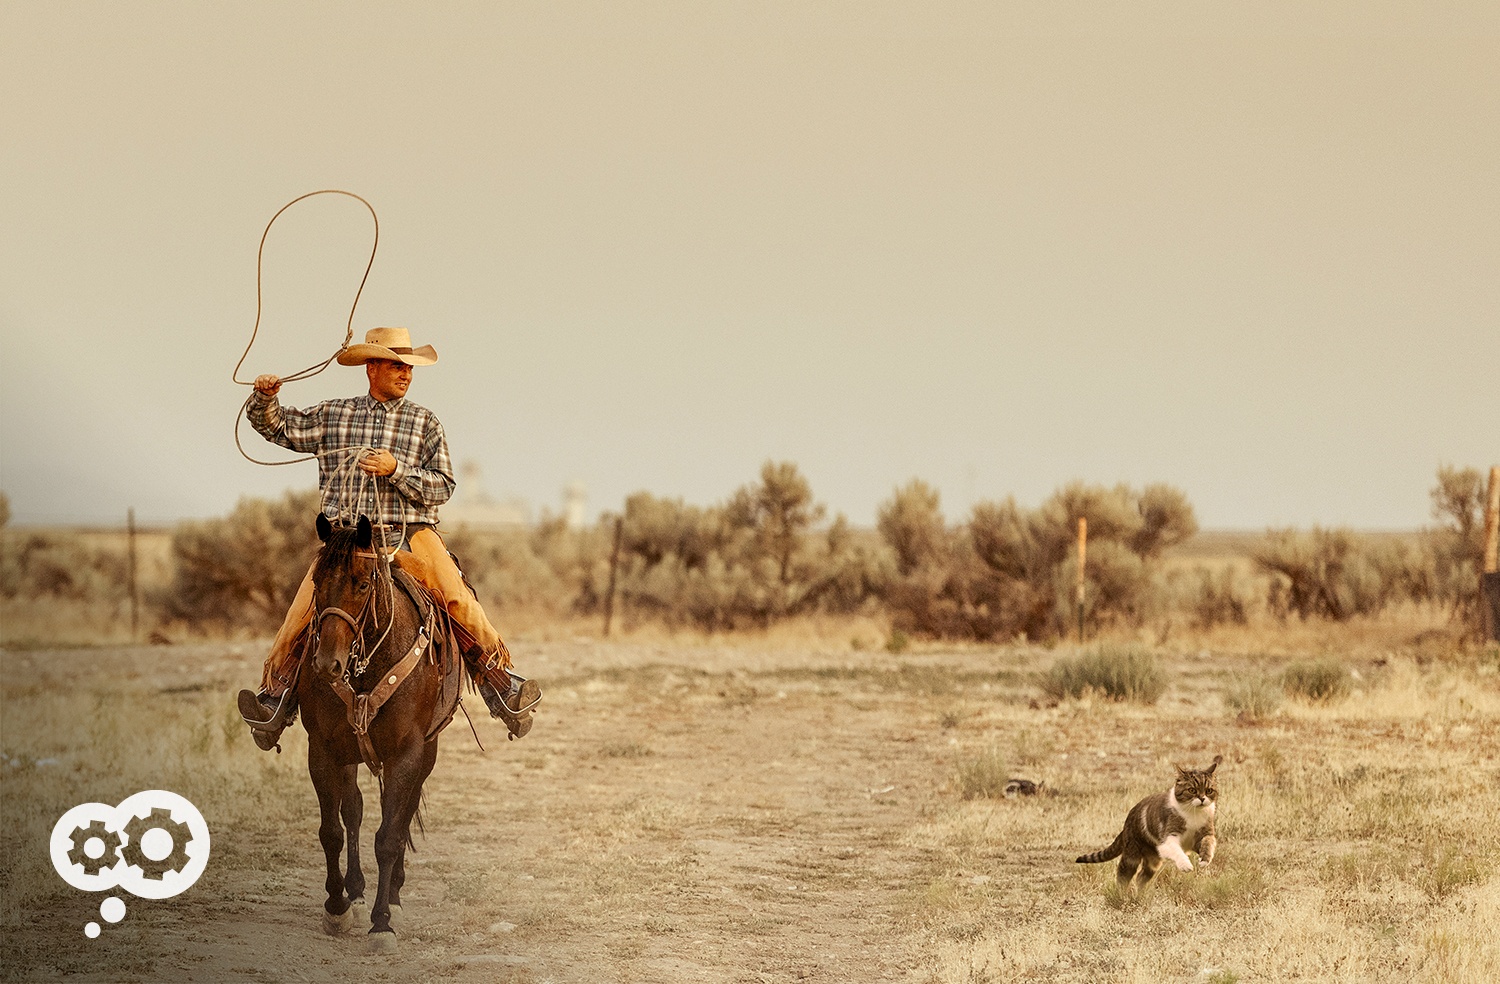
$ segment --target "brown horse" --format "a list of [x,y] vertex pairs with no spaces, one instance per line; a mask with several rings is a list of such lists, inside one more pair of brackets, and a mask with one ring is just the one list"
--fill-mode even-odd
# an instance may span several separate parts
[[[365,882],[359,859],[359,835],[364,803],[358,786],[358,766],[363,760],[381,780],[381,823],[374,839],[379,876],[368,939],[371,953],[395,950],[392,907],[399,915],[405,853],[411,842],[411,822],[421,823],[419,810],[422,787],[437,758],[437,733],[452,715],[457,699],[461,660],[433,658],[434,635],[441,620],[441,606],[421,606],[393,575],[390,562],[377,546],[369,519],[361,516],[355,529],[335,529],[321,514],[316,522],[323,547],[313,567],[315,611],[308,644],[312,672],[301,672],[296,691],[309,741],[308,766],[322,812],[319,836],[327,861],[324,929],[332,935],[353,928],[356,907],[363,907]],[[348,834],[347,873],[340,871],[340,853]]]

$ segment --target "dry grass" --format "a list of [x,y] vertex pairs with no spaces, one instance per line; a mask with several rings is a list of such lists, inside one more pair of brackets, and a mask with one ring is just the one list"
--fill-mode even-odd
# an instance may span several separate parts
[[[1500,654],[1463,645],[1422,612],[1347,626],[1345,639],[1323,626],[1241,626],[1151,649],[1167,687],[1155,705],[1080,697],[1049,706],[1039,682],[1048,666],[1076,650],[918,643],[897,656],[881,648],[889,630],[878,623],[816,621],[741,637],[636,629],[605,645],[575,624],[514,641],[519,660],[548,683],[550,711],[527,740],[508,745],[481,719],[488,755],[451,730],[428,796],[430,824],[409,881],[422,935],[391,973],[432,978],[452,975],[452,953],[483,946],[497,918],[516,925],[503,946],[541,956],[506,979],[716,980],[1109,981],[1407,980],[1464,984],[1500,979],[1500,825],[1500,681]],[[156,649],[99,666],[108,653],[5,653],[2,917],[9,948],[64,975],[86,976],[91,956],[81,936],[60,945],[33,925],[81,908],[32,847],[69,805],[164,785],[195,800],[216,832],[215,859],[193,897],[213,902],[213,925],[234,934],[256,930],[306,956],[308,979],[336,979],[346,968],[316,962],[334,951],[311,928],[321,874],[300,730],[289,733],[284,757],[259,754],[246,741],[226,697],[258,664],[257,648],[231,660],[224,646]],[[1208,872],[1165,871],[1136,899],[1115,893],[1112,865],[1078,866],[1072,858],[1110,842],[1131,804],[1171,782],[1173,764],[1200,766],[1222,753],[1219,857]],[[1234,716],[1237,686],[1278,680],[1290,663],[1334,659],[1348,676],[1351,692],[1331,704],[1292,700],[1269,712]],[[143,944],[127,977],[150,980],[187,967]],[[1050,796],[996,798],[1010,773],[1045,782]],[[195,955],[229,952],[225,937],[193,944]]]
[[960,755],[955,765],[956,783],[960,795],[965,799],[992,799],[1002,797],[1007,783],[1010,777],[1007,764],[1004,758],[994,746],[986,747]]
[[1043,682],[1044,691],[1053,699],[1078,698],[1092,693],[1116,701],[1135,701],[1151,705],[1160,698],[1167,686],[1166,678],[1154,653],[1139,646],[1123,646],[1106,644],[1077,655],[1058,659],[1049,670]]
[[[1429,642],[1410,646],[1388,640],[1379,666],[1364,665],[1352,693],[1338,703],[1292,703],[1271,726],[1262,714],[1236,724],[1214,714],[1194,690],[1230,692],[1246,677],[1268,680],[1266,657],[1211,655],[1212,674],[1193,659],[1172,668],[1176,698],[1153,711],[1113,702],[1053,710],[1059,743],[1042,767],[1056,798],[956,803],[911,833],[912,840],[934,856],[928,883],[944,890],[914,898],[911,917],[943,939],[933,981],[1390,980],[1480,982],[1500,975],[1500,948],[1486,927],[1500,921],[1500,827],[1476,819],[1500,816],[1500,792],[1494,780],[1500,745],[1500,677],[1486,654],[1455,648],[1435,659]],[[1134,800],[1170,782],[1172,761],[1197,764],[1217,750],[1227,755],[1221,776],[1220,853],[1212,870],[1185,875],[1166,869],[1139,898],[1122,897],[1114,888],[1113,865],[1067,867],[1072,856],[1107,844]],[[1035,713],[1012,705],[991,712],[975,740],[999,743],[1034,724]],[[1017,854],[1024,860],[1003,877],[984,878]]]
[[1240,719],[1249,722],[1260,722],[1274,716],[1281,707],[1283,700],[1283,689],[1279,682],[1262,673],[1250,672],[1233,675],[1225,689],[1224,699],[1227,706],[1239,715]]
[[1288,665],[1281,674],[1282,687],[1289,695],[1314,703],[1330,703],[1347,697],[1352,689],[1350,671],[1339,659],[1328,657],[1312,660],[1299,660]]
[[[71,806],[88,801],[116,802],[141,789],[170,788],[195,802],[213,829],[240,826],[268,830],[300,813],[301,796],[267,797],[263,791],[278,762],[245,747],[242,724],[221,691],[196,688],[190,681],[171,692],[98,686],[69,693],[11,686],[5,687],[4,835],[9,862],[0,874],[6,924],[38,905],[73,893],[54,873],[47,858],[19,848],[21,844],[45,843],[54,821]],[[301,732],[284,743],[290,755],[306,745]]]

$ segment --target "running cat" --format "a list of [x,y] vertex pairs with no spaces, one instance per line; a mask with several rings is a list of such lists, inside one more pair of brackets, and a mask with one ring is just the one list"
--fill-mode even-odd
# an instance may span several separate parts
[[[1194,868],[1185,851],[1196,851],[1200,857],[1200,869],[1211,864],[1216,846],[1215,821],[1217,791],[1213,775],[1223,756],[1215,756],[1212,764],[1204,770],[1177,769],[1178,773],[1175,784],[1165,791],[1142,799],[1129,811],[1122,830],[1107,848],[1076,858],[1077,863],[1099,863],[1118,857],[1117,882],[1123,892],[1149,883],[1164,860],[1170,860],[1183,872]],[[1139,868],[1139,882],[1131,886]]]

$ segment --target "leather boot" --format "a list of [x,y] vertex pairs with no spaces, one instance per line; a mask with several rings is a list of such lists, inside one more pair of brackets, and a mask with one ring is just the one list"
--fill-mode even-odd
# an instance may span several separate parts
[[501,666],[500,652],[486,656],[470,657],[471,675],[492,716],[501,719],[507,726],[510,740],[526,736],[533,723],[532,711],[543,695],[537,683]]
[[290,683],[277,679],[272,686],[258,693],[243,688],[238,695],[238,709],[245,723],[250,727],[253,740],[260,750],[279,750],[279,738],[283,730],[295,721],[297,706],[296,694]]

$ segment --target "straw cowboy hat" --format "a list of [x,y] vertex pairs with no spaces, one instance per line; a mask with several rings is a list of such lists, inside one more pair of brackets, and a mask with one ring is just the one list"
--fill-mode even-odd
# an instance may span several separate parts
[[437,353],[430,344],[413,350],[408,330],[401,327],[377,327],[366,332],[365,343],[352,345],[340,351],[337,357],[338,364],[348,366],[361,365],[373,359],[396,361],[415,366],[432,365],[438,361]]

